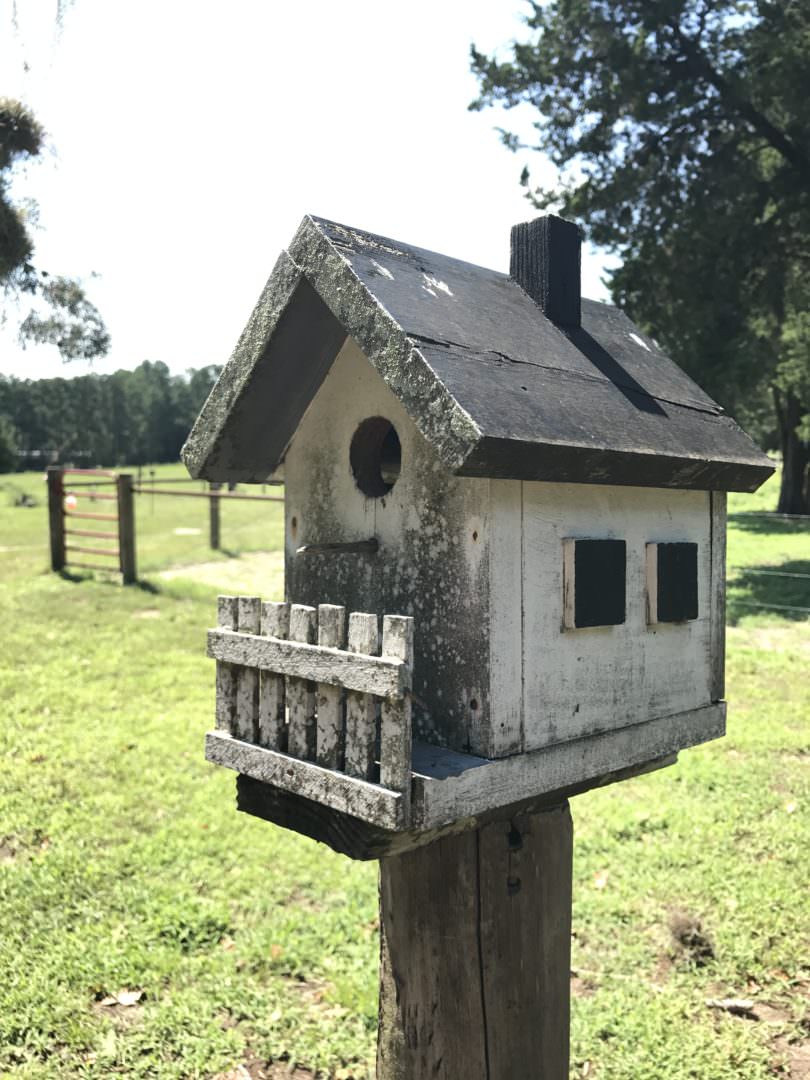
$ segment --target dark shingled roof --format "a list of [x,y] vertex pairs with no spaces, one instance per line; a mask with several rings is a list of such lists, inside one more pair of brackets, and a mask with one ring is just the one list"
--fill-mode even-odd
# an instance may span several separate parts
[[557,327],[521,287],[507,275],[318,218],[305,217],[288,251],[283,252],[225,370],[200,414],[183,452],[191,474],[214,480],[262,481],[282,462],[289,441],[348,334],[354,338],[449,469],[458,475],[725,490],[755,490],[774,468],[736,423],[616,307],[583,299],[581,327]]

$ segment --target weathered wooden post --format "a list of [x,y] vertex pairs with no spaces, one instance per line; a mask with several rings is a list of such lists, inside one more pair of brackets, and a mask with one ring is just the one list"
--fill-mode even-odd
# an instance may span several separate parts
[[219,550],[220,546],[220,511],[221,501],[217,494],[221,489],[222,485],[218,483],[211,483],[209,486],[209,545],[212,550]]
[[544,811],[518,814],[380,861],[381,970],[377,1076],[393,1080],[440,1076],[476,1079],[534,1077],[540,1080],[567,1080],[569,1056],[569,986],[571,915],[572,827],[568,804]]
[[578,231],[553,216],[514,228],[510,276],[319,219],[307,218],[279,263],[183,450],[191,474],[215,482],[262,483],[283,466],[285,493],[285,603],[224,597],[207,648],[217,663],[217,728],[206,737],[206,757],[237,772],[237,808],[315,838],[352,857],[380,860],[381,961],[378,1077],[382,1080],[564,1080],[568,1066],[572,829],[567,799],[591,788],[671,764],[680,750],[722,735],[725,491],[755,489],[773,470],[768,460],[715,404],[614,307],[580,299]]
[[64,470],[59,466],[47,466],[47,473],[50,551],[52,570],[57,572],[63,569],[66,561],[64,515]]
[[135,533],[135,521],[133,487],[133,478],[131,474],[121,473],[116,476],[118,515],[119,550],[119,565],[124,585],[135,583],[137,579]]

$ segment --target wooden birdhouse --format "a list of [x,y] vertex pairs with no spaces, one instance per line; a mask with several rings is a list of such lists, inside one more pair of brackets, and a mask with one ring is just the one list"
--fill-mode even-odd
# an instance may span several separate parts
[[723,411],[617,308],[580,297],[580,241],[576,226],[552,216],[514,227],[509,275],[308,216],[278,263],[183,452],[192,476],[254,484],[284,475],[286,603],[262,605],[258,598],[223,598],[208,649],[218,663],[218,723],[206,746],[209,759],[241,773],[239,805],[367,858],[515,805],[555,798],[674,760],[677,751],[723,734],[725,492],[755,490],[773,470],[769,461]]

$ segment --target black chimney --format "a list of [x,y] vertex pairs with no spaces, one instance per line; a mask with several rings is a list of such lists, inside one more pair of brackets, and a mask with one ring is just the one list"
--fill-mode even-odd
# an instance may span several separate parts
[[581,284],[580,263],[581,239],[578,226],[555,215],[548,215],[529,222],[514,225],[511,231],[510,276],[541,308],[547,317],[562,328],[577,328],[581,322]]

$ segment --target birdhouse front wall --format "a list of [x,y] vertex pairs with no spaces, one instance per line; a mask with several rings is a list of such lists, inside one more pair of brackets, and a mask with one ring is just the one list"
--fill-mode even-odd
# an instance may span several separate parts
[[[414,735],[425,741],[488,757],[497,747],[490,730],[492,717],[499,717],[498,724],[509,724],[509,712],[499,701],[503,679],[490,679],[493,580],[490,566],[491,536],[498,528],[491,515],[493,491],[503,482],[452,476],[352,338],[348,338],[304,416],[287,451],[284,462],[286,531],[285,562],[287,600],[302,604],[338,603],[349,610],[414,616]],[[393,425],[401,447],[399,474],[387,494],[368,495],[361,490],[351,461],[353,438],[365,422],[378,417]],[[299,550],[318,545],[360,542],[374,538],[380,543],[377,553]]]

